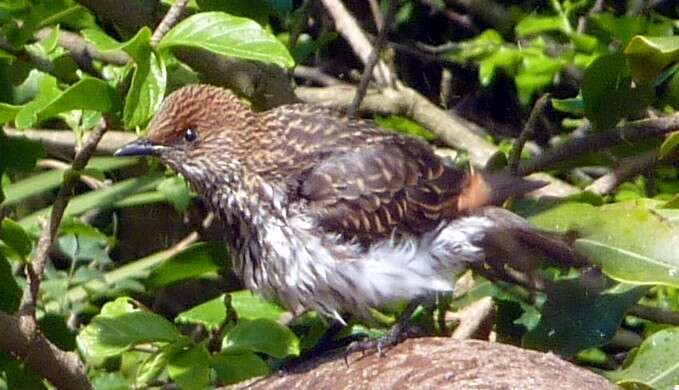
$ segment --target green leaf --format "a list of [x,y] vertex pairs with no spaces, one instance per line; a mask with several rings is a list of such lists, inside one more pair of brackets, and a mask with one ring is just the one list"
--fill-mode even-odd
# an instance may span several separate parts
[[679,328],[675,327],[662,330],[647,338],[641,345],[623,369],[605,372],[605,376],[626,388],[639,388],[634,385],[640,385],[659,390],[674,390],[679,382],[679,351]]
[[653,88],[647,85],[633,87],[630,79],[628,66],[623,56],[619,54],[611,54],[599,57],[590,64],[585,71],[582,88],[582,95],[584,102],[584,113],[596,129],[601,130],[613,127],[622,119],[641,111],[653,102],[655,95]]
[[150,41],[152,34],[147,26],[138,31],[136,35],[128,41],[120,43],[98,30],[86,30],[82,32],[84,38],[97,46],[101,51],[108,52],[118,50],[122,50],[129,54],[134,61],[134,74],[127,94],[123,111],[123,121],[127,128],[143,127],[159,108],[165,95],[167,79],[167,71],[164,61],[151,46]]
[[231,305],[235,310],[239,318],[252,319],[264,318],[277,322],[285,311],[279,306],[269,302],[259,296],[254,294],[248,290],[243,290],[235,292],[231,292]]
[[168,370],[170,376],[181,389],[192,390],[194,389],[199,390],[208,389],[210,381],[210,355],[204,345],[193,345],[187,349],[179,351],[172,355],[169,361]]
[[131,385],[121,372],[107,372],[106,373],[102,373],[96,376],[92,380],[92,385],[95,390],[129,390],[131,387]]
[[51,313],[47,313],[37,321],[41,331],[49,340],[62,350],[72,351],[76,349],[76,334],[66,323],[67,319],[65,316]]
[[87,359],[99,359],[118,355],[138,344],[143,343],[155,342],[172,343],[179,342],[183,337],[171,322],[156,314],[134,308],[128,297],[121,297],[112,302],[109,302],[103,306],[100,314],[94,317],[90,323],[83,329],[77,337],[79,349]]
[[116,111],[120,101],[112,87],[102,80],[89,77],[79,81],[63,91],[58,88],[56,79],[48,75],[43,75],[39,82],[40,93],[31,101],[22,107],[16,115],[15,120],[16,126],[21,129],[30,127],[59,113],[76,109],[104,112]]
[[[57,188],[62,182],[64,170],[58,169],[55,169],[34,175],[13,183],[6,187],[5,192],[6,197],[0,206],[7,207],[15,205],[24,200],[32,196]],[[96,169],[104,172],[108,172],[132,165],[139,161],[135,158],[109,157],[93,157],[85,169]]]
[[164,194],[170,203],[174,206],[177,211],[182,212],[186,211],[189,205],[191,198],[189,188],[185,180],[180,175],[176,175],[162,181],[157,188],[160,192]]
[[649,204],[641,200],[613,204],[596,207],[581,203],[565,203],[531,217],[530,221],[540,228],[562,232],[571,231],[576,232],[579,238],[574,243],[576,250],[587,256],[594,264],[598,264],[608,276],[619,281],[635,284],[660,284],[679,287],[679,253],[676,249],[676,241],[679,236],[679,227],[677,223],[677,210],[659,208],[662,202]]
[[11,266],[5,257],[0,252],[0,298],[0,310],[7,313],[13,313],[18,309],[22,294],[22,291],[14,277]]
[[575,98],[557,99],[554,98],[550,100],[554,109],[562,112],[578,116],[584,116],[584,101],[580,96]]
[[269,374],[270,370],[267,364],[257,355],[251,352],[233,353],[235,354],[222,352],[222,353],[212,356],[211,361],[211,366],[216,371],[218,380],[225,385],[234,384],[254,377],[263,376]]
[[285,46],[272,35],[255,22],[249,19],[234,16],[219,12],[204,12],[189,17],[178,24],[165,35],[157,47],[161,50],[181,46],[187,46],[201,48],[222,55],[273,63],[286,68],[294,67],[294,61]]
[[108,251],[114,241],[94,227],[85,224],[77,220],[73,220],[62,224],[60,230],[60,236],[57,241],[57,248],[73,262],[84,261],[92,261],[100,265],[110,264],[111,260],[108,255]]
[[32,250],[32,240],[22,227],[20,224],[8,218],[3,218],[0,228],[0,239],[6,244],[16,251],[16,253],[24,259],[29,255]]
[[[122,181],[108,187],[86,193],[73,198],[66,209],[64,216],[65,218],[79,215],[94,208],[98,208],[102,209],[114,207],[117,202],[132,194],[145,191],[155,187],[160,180],[157,176],[147,175]],[[51,206],[37,211],[19,220],[19,223],[26,229],[31,231],[37,227],[39,218],[46,215],[51,211]]]
[[154,51],[149,46],[146,57],[138,62],[136,62],[136,67],[127,96],[123,114],[124,123],[127,128],[134,128],[144,126],[158,110],[163,100],[166,88],[167,76],[167,71],[164,62],[161,57]]
[[659,155],[661,159],[663,159],[670,155],[676,148],[679,144],[679,131],[676,131],[669,134],[668,135],[662,144],[659,151]]
[[553,289],[547,290],[547,300],[541,311],[541,317],[537,326],[525,334],[523,340],[523,346],[530,348],[556,352],[565,356],[572,356],[585,349],[604,345],[612,339],[628,309],[645,295],[647,289],[630,285],[619,285],[600,293],[590,290],[578,279],[568,279],[557,282]]
[[135,380],[135,385],[139,388],[146,388],[150,382],[156,381],[159,377],[166,370],[170,357],[178,350],[176,346],[170,345],[150,354],[139,366]]
[[5,389],[25,389],[38,390],[47,389],[41,378],[31,370],[26,367],[23,363],[2,349],[0,349],[0,373],[3,373]]
[[550,31],[559,31],[565,34],[571,34],[572,29],[567,19],[559,16],[528,15],[528,16],[522,18],[515,28],[515,31],[518,37],[524,37]]
[[208,276],[215,276],[220,269],[229,265],[228,256],[225,244],[220,242],[213,242],[207,243],[203,242],[192,245],[172,257],[153,270],[151,274],[146,280],[147,286],[151,289],[157,289],[181,281],[193,278]]
[[222,347],[224,352],[237,352],[250,351],[264,353],[277,358],[283,358],[291,355],[295,356],[299,355],[299,341],[297,337],[291,330],[277,322],[267,319],[262,318],[251,320],[239,318],[239,324],[234,327],[224,338]]
[[4,133],[0,130],[0,172],[9,169],[14,169],[24,171],[29,171],[33,169],[38,158],[43,155],[43,149],[40,142],[26,139],[11,139],[6,137]]
[[646,84],[650,83],[670,64],[679,61],[679,36],[655,37],[637,35],[632,39],[624,50],[624,54],[629,61],[635,81],[641,84]]
[[203,303],[181,313],[176,317],[175,322],[185,324],[199,324],[205,326],[206,329],[211,330],[218,329],[224,322],[226,320],[227,310],[224,300],[225,295],[223,294],[218,297]]
[[6,122],[13,121],[17,114],[21,110],[21,106],[13,105],[5,103],[0,103],[0,123],[4,123]]

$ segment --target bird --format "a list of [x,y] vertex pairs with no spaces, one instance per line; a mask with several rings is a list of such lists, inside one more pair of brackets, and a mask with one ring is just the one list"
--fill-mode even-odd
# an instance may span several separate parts
[[[192,84],[170,93],[150,122],[145,136],[118,149],[116,156],[152,156],[182,175],[224,225],[225,241],[231,249],[233,269],[251,291],[279,302],[296,314],[311,309],[344,325],[348,314],[370,319],[371,309],[389,307],[400,302],[410,302],[398,324],[405,323],[415,307],[429,296],[453,291],[456,274],[498,256],[514,256],[516,247],[533,246],[554,257],[574,256],[566,242],[537,230],[522,218],[497,205],[509,197],[521,196],[545,184],[520,178],[459,168],[441,159],[426,142],[382,128],[372,121],[348,116],[333,109],[302,103],[283,105],[260,113],[252,110],[230,90],[206,84]],[[399,326],[376,344],[384,348],[401,340],[406,326]]]

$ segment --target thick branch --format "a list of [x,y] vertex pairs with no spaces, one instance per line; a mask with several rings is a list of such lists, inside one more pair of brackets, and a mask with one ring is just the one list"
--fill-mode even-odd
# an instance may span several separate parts
[[0,311],[0,347],[21,359],[22,363],[30,369],[46,379],[56,387],[60,389],[90,389],[91,386],[85,373],[85,368],[83,364],[75,353],[63,351],[54,346],[43,334],[38,331],[30,336],[23,332],[18,318]]
[[609,131],[592,134],[573,139],[551,149],[531,160],[524,162],[519,168],[519,174],[528,174],[546,169],[554,164],[571,158],[575,156],[615,146],[624,142],[635,142],[663,135],[679,129],[679,113],[660,118],[635,121]]

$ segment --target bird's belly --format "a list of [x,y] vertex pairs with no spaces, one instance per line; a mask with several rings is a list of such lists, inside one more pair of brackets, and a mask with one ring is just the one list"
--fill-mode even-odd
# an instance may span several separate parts
[[[480,260],[484,252],[474,244],[480,229],[485,228],[488,222],[484,220],[465,221],[465,229],[460,229],[461,221],[455,221],[421,237],[398,240],[387,239],[374,243],[367,248],[345,242],[336,237],[322,233],[306,224],[295,225],[278,221],[267,224],[252,240],[256,239],[257,245],[249,240],[243,247],[240,256],[245,265],[241,276],[249,288],[267,297],[277,297],[285,306],[296,312],[301,308],[317,310],[325,315],[341,319],[340,313],[349,313],[368,316],[369,308],[383,307],[396,301],[409,300],[438,291],[451,291],[454,284],[454,275],[465,268],[468,263]],[[477,224],[479,229],[469,229],[470,222]]]

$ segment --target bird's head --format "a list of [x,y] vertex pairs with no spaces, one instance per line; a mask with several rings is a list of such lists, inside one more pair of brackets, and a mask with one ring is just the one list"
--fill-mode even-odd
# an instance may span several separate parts
[[246,155],[252,134],[259,128],[258,117],[233,94],[229,90],[209,85],[188,85],[174,92],[168,96],[155,116],[149,124],[146,136],[124,146],[115,152],[115,156],[152,156],[182,172],[186,172],[186,165],[197,159],[209,158],[237,163],[240,158]]

